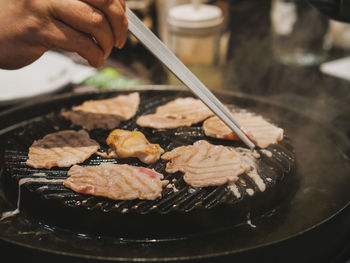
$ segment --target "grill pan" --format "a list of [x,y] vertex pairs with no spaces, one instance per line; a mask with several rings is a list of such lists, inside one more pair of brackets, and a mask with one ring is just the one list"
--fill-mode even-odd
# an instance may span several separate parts
[[[79,194],[65,187],[59,182],[47,184],[47,182],[26,184],[30,191],[40,192],[47,200],[52,198],[61,200],[65,205],[73,207],[83,207],[89,210],[99,209],[105,212],[115,211],[121,213],[135,212],[141,214],[147,214],[154,211],[164,215],[172,211],[189,212],[196,208],[211,209],[222,203],[233,205],[248,196],[247,189],[253,189],[256,193],[260,192],[255,182],[245,173],[236,184],[238,192],[235,196],[228,188],[226,184],[221,187],[193,188],[185,183],[180,173],[172,175],[165,172],[166,161],[161,160],[148,167],[165,175],[165,179],[173,183],[176,190],[172,188],[164,188],[163,198],[152,201],[113,201],[109,199]],[[64,130],[71,129],[71,125],[56,113],[51,113],[39,120],[14,130],[6,139],[8,144],[4,153],[6,168],[5,173],[17,180],[24,178],[35,178],[36,173],[47,174],[39,178],[56,179],[66,179],[68,168],[53,168],[49,170],[29,168],[26,164],[28,150],[33,141],[33,137],[38,139],[56,130]],[[273,154],[269,157],[258,151],[261,157],[258,166],[268,192],[271,187],[277,183],[294,168],[294,156],[288,137],[277,145],[273,145],[266,149]],[[159,143],[166,152],[182,145],[189,145],[200,139],[205,139],[213,143],[234,146],[242,146],[241,143],[230,142],[212,139],[204,135],[201,127],[188,127],[164,131],[157,131],[150,129],[140,129],[152,143]],[[134,158],[108,160],[95,155],[84,163],[84,165],[98,165],[104,162],[142,166],[143,164]],[[99,142],[106,152],[105,140],[110,132],[101,130],[89,132],[93,139]],[[117,128],[136,130],[135,118]],[[142,113],[145,105],[141,106],[139,112]],[[158,102],[157,98],[152,98]]]
[[[188,234],[211,227],[211,222],[220,222],[221,227],[245,221],[248,213],[253,218],[273,208],[283,200],[283,195],[291,192],[289,183],[287,190],[284,181],[293,171],[295,160],[290,141],[287,137],[281,142],[266,149],[271,153],[272,157],[267,157],[263,152],[259,152],[260,157],[257,163],[258,171],[266,186],[265,191],[260,191],[258,186],[247,174],[243,174],[235,185],[236,192],[231,191],[227,184],[217,187],[193,188],[185,183],[181,174],[167,174],[165,170],[166,162],[162,160],[147,166],[165,175],[165,179],[171,182],[171,188],[165,187],[162,193],[162,197],[152,201],[147,200],[118,201],[105,198],[79,194],[67,188],[60,182],[33,182],[24,184],[21,203],[23,211],[41,221],[88,234],[118,235],[137,238],[161,237],[165,234]],[[35,174],[41,173],[40,179],[54,180],[67,178],[67,172],[69,168],[33,169],[25,164],[28,150],[33,141],[41,138],[47,134],[60,130],[79,129],[61,116],[59,111],[51,112],[33,121],[19,127],[6,136],[4,140],[7,144],[4,156],[5,162],[4,184],[6,189],[15,189],[20,179],[39,178]],[[176,91],[151,96],[146,92],[140,92],[141,102],[136,117],[121,124],[118,128],[130,130],[141,130],[152,143],[158,143],[166,152],[183,145],[192,145],[196,140],[204,139],[216,144],[224,143],[229,146],[237,146],[244,147],[243,143],[212,139],[205,136],[200,124],[195,127],[186,127],[169,130],[159,130],[137,127],[136,122],[138,116],[154,112],[157,107],[180,96],[190,96],[189,92],[182,92]],[[140,166],[144,165],[135,158],[107,160],[95,155],[86,161],[83,165],[98,165],[104,162],[110,162]],[[91,137],[97,141],[105,152],[108,147],[105,142],[110,131],[98,129],[89,132]],[[62,220],[59,214],[74,214],[70,221]],[[99,99],[116,94],[98,94],[94,97]],[[142,225],[139,224],[139,219],[143,221]]]
[[[317,217],[311,217],[302,223],[298,220],[290,221],[293,217],[289,212],[294,212],[295,216],[300,215],[301,210],[305,211],[308,198],[302,198],[303,202],[298,201],[301,195],[305,195],[305,186],[311,183],[305,184],[305,172],[311,171],[307,181],[318,176],[324,179],[329,177],[330,169],[324,166],[332,161],[336,168],[332,169],[337,174],[332,178],[333,185],[337,185],[339,191],[348,179],[344,176],[349,170],[344,148],[349,145],[341,136],[333,131],[326,130],[323,126],[309,119],[298,113],[255,98],[217,93],[224,103],[229,103],[261,113],[277,123],[287,131],[297,152],[297,156],[303,158],[303,162],[297,162],[298,171],[295,177],[300,181],[295,193],[287,203],[258,219],[254,215],[244,214],[248,222],[253,221],[259,231],[254,231],[255,228],[245,229],[245,225],[238,225],[233,222],[222,231],[219,226],[218,218],[213,217],[214,221],[210,228],[193,233],[181,233],[177,236],[156,236],[152,239],[122,239],[117,236],[99,237],[73,233],[64,230],[40,223],[24,213],[6,223],[13,227],[4,231],[4,225],[0,223],[0,233],[2,238],[26,244],[26,239],[17,232],[23,228],[34,230],[38,236],[43,235],[47,236],[48,243],[44,243],[37,239],[31,240],[30,245],[42,249],[47,249],[51,251],[98,257],[90,248],[102,246],[106,258],[121,259],[130,259],[130,255],[145,259],[173,259],[179,255],[183,258],[190,257],[203,257],[234,252],[243,249],[247,249],[290,237],[330,217],[347,205],[348,197],[337,193],[335,200],[335,206],[321,209],[316,203],[312,208],[317,210]],[[101,94],[65,95],[45,102],[33,104],[5,114],[1,125],[2,153],[2,178],[10,171],[20,171],[23,175],[34,171],[21,165],[26,158],[25,154],[28,144],[44,135],[57,129],[57,125],[70,125],[63,120],[58,120],[50,112],[57,112],[63,108],[69,109],[73,104],[78,104],[87,99],[109,97],[110,93]],[[178,136],[170,147],[175,147],[183,142],[184,137],[187,141],[196,140],[202,136],[198,127],[177,129]],[[148,86],[143,94],[153,99],[158,96],[164,104],[167,100],[173,96],[189,95],[183,91],[163,90],[159,87],[150,91]],[[98,211],[102,210],[123,212],[123,202],[118,206],[104,205],[95,201],[86,203],[79,208]],[[28,143],[26,135],[21,138],[21,133],[27,133],[28,125],[37,124],[43,120],[44,115],[45,123],[53,121],[52,125],[48,125],[34,131]],[[222,201],[221,197],[227,193],[220,188],[214,193],[219,193],[209,202],[202,205],[206,208],[214,207]],[[41,190],[39,193],[50,199],[57,200],[56,193],[62,190],[54,188]],[[63,198],[59,202],[76,208],[77,195],[68,195],[68,199]],[[4,197],[0,206],[2,210],[10,207],[7,199],[15,199],[17,194],[13,193]],[[140,213],[151,213],[149,209],[143,210],[129,204],[124,211],[127,215],[130,209]],[[279,228],[287,223],[285,227],[289,230],[284,233],[274,230],[269,222],[278,222]],[[287,139],[280,147],[277,152],[290,153],[290,143]],[[312,153],[321,152],[319,142],[324,149],[332,149],[332,155],[326,154],[320,154],[317,160]],[[37,193],[42,185],[38,184],[31,184],[28,188],[28,196],[32,199],[31,190]],[[55,169],[46,176],[51,177],[63,176],[65,169]],[[297,127],[302,124],[305,128],[304,133],[305,140],[301,142]],[[190,212],[198,207],[191,205],[178,206],[180,210]],[[321,180],[313,180],[314,186],[330,186],[329,178],[326,183]],[[13,129],[11,135],[16,141],[17,149],[9,149],[8,145],[13,145],[8,135]],[[160,140],[168,136],[168,130],[153,135]],[[288,154],[274,161],[283,166],[284,160],[289,158]],[[155,209],[160,213],[166,213],[170,212],[157,204]],[[136,255],[130,252],[146,245],[147,249],[142,250]],[[107,137],[101,131],[97,131],[92,137]],[[308,189],[310,196],[317,196],[312,187]],[[86,164],[95,164],[100,160],[89,159]],[[150,106],[145,111],[154,109],[156,105],[151,103],[145,104]],[[259,237],[263,231],[264,241]],[[175,244],[177,251],[170,249]],[[319,167],[314,166],[315,159]],[[318,171],[323,173],[314,173],[313,169]],[[70,203],[70,198],[74,198],[74,202]],[[282,192],[287,192],[285,185]],[[223,198],[229,203],[230,198]],[[78,245],[69,246],[73,242]],[[52,211],[55,217],[59,215]],[[124,126],[130,129],[133,126]],[[126,162],[135,162],[134,159]],[[119,248],[114,251],[115,245]],[[238,201],[233,198],[231,202]],[[49,126],[54,130],[48,130]],[[232,235],[237,236],[234,240]]]

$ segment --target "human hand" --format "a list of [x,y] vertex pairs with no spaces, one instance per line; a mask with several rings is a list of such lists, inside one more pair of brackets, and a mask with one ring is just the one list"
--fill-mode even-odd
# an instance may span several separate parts
[[114,46],[122,48],[126,40],[127,35],[128,23],[125,14],[125,0],[119,0],[4,0],[0,0],[0,42],[1,46],[0,53],[0,68],[13,69],[25,66],[33,62],[48,50],[58,48],[77,53],[83,57],[94,67],[101,67],[105,58],[107,58]]

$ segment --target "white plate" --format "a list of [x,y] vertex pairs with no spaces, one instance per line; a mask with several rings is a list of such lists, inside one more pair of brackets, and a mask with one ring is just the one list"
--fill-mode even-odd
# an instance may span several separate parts
[[61,88],[70,83],[75,72],[74,68],[76,64],[69,58],[56,52],[49,51],[44,54],[44,55],[32,64],[17,70],[0,70],[0,105],[10,104],[25,99],[31,98],[56,91]]

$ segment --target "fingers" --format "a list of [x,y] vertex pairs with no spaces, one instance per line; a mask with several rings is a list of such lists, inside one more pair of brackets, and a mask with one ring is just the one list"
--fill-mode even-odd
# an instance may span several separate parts
[[124,11],[125,11],[126,7],[125,0],[119,0],[119,2],[120,2],[122,6]]
[[123,47],[127,39],[128,21],[125,15],[125,1],[119,0],[80,0],[87,3],[100,10],[104,13],[108,20],[111,26],[115,41],[115,46],[119,48]]
[[73,28],[81,32],[83,32],[93,37],[99,45],[100,45],[104,52],[104,58],[108,57],[113,47],[115,42],[113,33],[111,27],[104,14],[98,9],[92,6],[80,1],[72,0],[54,0],[52,3],[52,11],[55,18],[63,22]]
[[93,40],[90,36],[84,33],[75,30],[61,22],[57,20],[53,20],[49,27],[45,32],[43,38],[45,39],[46,45],[48,49],[57,48],[68,50],[66,51],[76,52],[87,60],[91,66],[99,68],[103,66],[104,60],[104,53],[102,49]]

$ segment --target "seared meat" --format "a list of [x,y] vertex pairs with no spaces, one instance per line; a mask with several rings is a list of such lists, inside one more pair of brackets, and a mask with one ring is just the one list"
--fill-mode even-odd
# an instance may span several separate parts
[[142,199],[153,200],[161,196],[162,187],[168,183],[166,180],[162,181],[163,175],[153,170],[142,167],[137,167],[124,164],[122,165],[107,163],[105,163],[98,166],[87,166],[83,167],[78,165],[73,166],[68,172],[68,177],[63,184],[74,191],[79,193],[105,197],[117,200],[125,200]]
[[151,144],[141,132],[137,131],[131,131],[116,129],[111,132],[107,138],[106,142],[116,153],[120,158],[136,157],[146,164],[155,163],[160,157],[160,155],[165,151],[157,144]]
[[99,149],[99,144],[90,138],[87,132],[83,130],[77,131],[71,130],[67,130],[46,135],[42,139],[35,141],[29,149],[28,159],[26,162],[27,165],[35,168],[44,168],[49,169],[55,166],[62,167],[68,167],[74,164],[81,163],[87,159]]
[[148,114],[150,115],[145,115],[138,118],[137,123],[139,126],[144,127],[149,127],[157,129],[172,129],[180,127],[188,126],[192,126],[193,122],[191,119],[183,118],[185,119],[167,117],[155,114]]
[[86,101],[81,105],[74,107],[72,111],[64,112],[62,114],[65,118],[71,120],[75,125],[79,125],[86,129],[91,130],[97,128],[107,129],[109,130],[114,128],[118,126],[121,120],[122,121],[128,120],[135,116],[137,110],[139,105],[140,101],[139,93],[135,92],[128,95],[121,95],[113,98],[101,100],[94,100]]
[[179,98],[172,101],[164,105],[157,108],[154,114],[145,115],[138,118],[137,123],[139,126],[160,129],[168,129],[180,127],[185,126],[190,126],[194,124],[198,123],[204,120],[213,115],[210,109],[198,99],[189,97],[187,98]]
[[184,178],[185,182],[194,187],[218,186],[230,182],[234,182],[238,180],[238,176],[250,169],[250,166],[242,159],[241,155],[232,148],[219,145],[213,145],[203,140],[201,140],[194,143],[193,146],[182,146],[164,154],[163,153],[162,159],[171,161],[167,163],[166,170],[169,173],[174,173],[178,171],[184,173]]
[[[266,148],[269,144],[274,144],[283,139],[283,129],[279,128],[272,124],[268,122],[260,116],[247,113],[233,113],[234,117],[236,117],[240,122],[249,138],[257,145],[262,148]],[[230,140],[240,140],[237,135],[226,126],[219,118],[215,116],[210,118],[203,123],[203,128],[206,135],[211,137]]]
[[201,120],[205,119],[209,116],[213,115],[210,109],[198,99],[190,97],[185,98],[179,98],[169,102],[163,106],[159,106],[156,110],[156,114],[173,118],[186,118],[201,119]]

